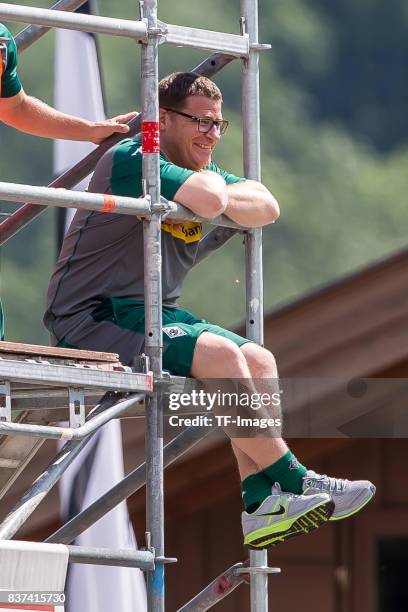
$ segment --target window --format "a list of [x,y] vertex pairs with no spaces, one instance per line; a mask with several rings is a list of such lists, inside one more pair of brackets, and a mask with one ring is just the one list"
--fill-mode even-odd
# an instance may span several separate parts
[[408,582],[407,578],[408,564],[408,537],[390,537],[379,539],[377,550],[378,594],[378,612],[407,612],[408,608]]

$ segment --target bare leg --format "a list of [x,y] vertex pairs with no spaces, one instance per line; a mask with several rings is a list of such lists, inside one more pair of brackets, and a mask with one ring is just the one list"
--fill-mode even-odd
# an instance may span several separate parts
[[[250,377],[254,382],[256,388],[259,393],[269,393],[278,392],[278,372],[276,362],[272,354],[267,350],[251,342],[239,347],[246,360],[246,363],[250,373]],[[250,456],[253,461],[257,464],[259,470],[264,469],[279,459],[288,451],[288,447],[282,438],[278,437],[274,437],[270,438],[265,436],[256,438],[242,438],[234,439],[234,441],[242,451]],[[279,416],[281,419],[281,410],[271,407],[270,416]]]
[[[239,379],[249,385],[252,379],[265,379],[265,385],[270,384],[270,380],[277,379],[277,373],[275,361],[271,353],[254,344],[249,343],[239,348],[232,341],[208,332],[203,332],[197,340],[191,371],[193,376],[198,379]],[[282,438],[272,437],[256,438],[231,438],[232,446],[238,463],[241,479],[268,466],[284,455],[288,449]]]
[[245,453],[235,444],[233,439],[231,439],[232,448],[236,458],[238,465],[239,473],[242,482],[246,477],[259,471],[262,469]]

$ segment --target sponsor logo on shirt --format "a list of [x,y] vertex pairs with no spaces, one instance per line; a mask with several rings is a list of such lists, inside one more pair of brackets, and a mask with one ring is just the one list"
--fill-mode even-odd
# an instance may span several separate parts
[[173,224],[167,223],[162,223],[161,229],[169,233],[174,237],[182,240],[186,243],[190,243],[195,242],[200,240],[202,236],[202,224],[195,222],[186,222],[182,223]]

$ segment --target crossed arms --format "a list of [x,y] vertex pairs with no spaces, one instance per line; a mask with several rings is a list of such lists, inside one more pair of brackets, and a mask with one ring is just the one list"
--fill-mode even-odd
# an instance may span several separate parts
[[226,184],[221,175],[208,170],[196,172],[190,177],[185,182],[178,190],[174,197],[175,200],[198,215],[210,219],[219,215],[224,214],[243,227],[261,227],[274,222],[279,216],[279,206],[276,200],[266,187],[259,182],[252,180],[248,180],[238,183]]

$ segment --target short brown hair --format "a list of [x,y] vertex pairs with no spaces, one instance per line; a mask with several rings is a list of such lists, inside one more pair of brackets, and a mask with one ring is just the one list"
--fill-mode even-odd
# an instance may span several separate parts
[[193,72],[175,72],[162,79],[159,84],[159,105],[163,108],[167,107],[176,109],[181,107],[186,98],[190,96],[204,96],[211,99],[222,101],[222,95],[217,85],[212,81],[206,77]]

